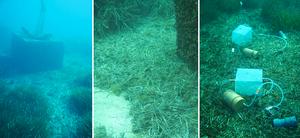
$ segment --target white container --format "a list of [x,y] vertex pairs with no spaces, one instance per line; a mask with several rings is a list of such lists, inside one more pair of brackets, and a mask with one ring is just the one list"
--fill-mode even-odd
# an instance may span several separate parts
[[244,46],[249,44],[252,40],[252,28],[248,26],[244,25],[240,25],[235,29],[233,30],[232,35],[232,42],[237,45],[240,46]]
[[251,96],[255,94],[256,94],[256,90],[257,90],[259,86],[261,86],[263,82],[262,79],[262,69],[250,69],[238,68],[237,71],[235,81],[235,92],[243,96]]

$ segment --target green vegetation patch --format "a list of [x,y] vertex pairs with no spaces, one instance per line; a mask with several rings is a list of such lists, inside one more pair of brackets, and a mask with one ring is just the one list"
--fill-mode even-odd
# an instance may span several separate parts
[[75,114],[81,116],[83,116],[88,113],[92,111],[92,96],[91,89],[78,87],[76,88],[74,88],[74,89],[70,95],[68,96],[67,101],[67,106],[70,113]]
[[0,128],[0,132],[1,136],[6,137],[48,137],[50,133],[47,128],[49,119],[49,110],[47,100],[41,93],[38,89],[31,87],[18,86],[18,87],[11,89],[5,86],[6,84],[5,82],[1,82],[0,87],[1,91],[0,96],[0,124],[1,122]]
[[124,32],[117,35],[108,37],[104,39],[99,39],[95,38],[95,86],[101,89],[109,91],[125,96],[131,103],[131,111],[133,127],[133,131],[137,136],[152,137],[197,137],[198,126],[197,107],[197,73],[189,69],[187,65],[176,56],[176,42],[175,19],[148,19],[144,21],[144,25],[136,28],[134,32]]
[[[252,27],[254,31],[252,43],[248,48],[256,50],[260,53],[260,57],[254,58],[248,57],[238,52],[235,45],[231,41],[231,33],[239,24],[240,17],[239,14],[228,15],[224,15],[213,23],[201,28],[200,57],[200,108],[200,121],[201,137],[297,137],[300,132],[300,128],[274,128],[271,121],[275,118],[282,118],[295,115],[299,116],[300,112],[299,107],[300,89],[299,84],[300,80],[297,76],[300,72],[299,67],[300,63],[298,59],[300,58],[300,53],[297,52],[300,47],[298,43],[300,39],[300,32],[285,32],[288,38],[289,45],[281,52],[277,51],[284,46],[284,41],[275,37],[263,36],[255,35],[260,33],[267,34],[273,34],[272,29],[260,17],[260,10],[254,10],[245,13],[245,19],[248,25]],[[278,90],[272,95],[260,98],[253,106],[240,112],[240,116],[224,103],[222,93],[227,89],[234,89],[234,84],[223,86],[223,89],[220,89],[224,80],[235,78],[235,73],[237,68],[259,68],[263,69],[263,77],[267,77],[273,79],[277,84],[281,86],[285,93],[285,99],[280,107],[279,115],[269,116],[263,111],[265,107],[273,102],[278,103],[280,96]],[[249,103],[253,97],[248,98],[243,96]],[[232,48],[235,48],[235,52],[232,52]]]
[[269,23],[274,27],[272,28],[278,31],[279,30],[283,30],[287,31],[294,30],[300,30],[300,1],[298,0],[285,0],[287,1],[279,0],[266,0],[263,5],[262,9],[262,17]]
[[201,0],[200,3],[200,21],[201,25],[204,25],[218,18],[220,14],[226,13],[230,14],[238,12],[241,9],[240,0]]
[[83,87],[74,87],[71,92],[66,99],[67,108],[70,113],[79,117],[77,120],[78,122],[76,130],[76,136],[83,137],[92,137],[92,90],[91,88]]
[[174,5],[173,0],[120,0],[122,1],[114,0],[96,0],[95,2],[94,9],[95,21],[94,25],[95,29],[95,36],[100,37],[108,36],[110,34],[118,32],[125,30],[131,29],[138,24],[140,20],[148,16],[168,17],[173,15]]

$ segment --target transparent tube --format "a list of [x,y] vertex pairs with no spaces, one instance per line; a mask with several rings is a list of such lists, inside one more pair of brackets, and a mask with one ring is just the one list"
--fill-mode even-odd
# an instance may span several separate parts
[[252,100],[250,104],[248,104],[244,103],[245,106],[248,107],[252,106],[256,99],[258,94],[255,94],[253,99]]
[[283,51],[288,45],[288,44],[287,40],[281,37],[274,35],[260,34],[256,34],[260,36],[273,37],[280,39],[284,41],[284,46],[280,49],[277,51]]
[[234,82],[236,80],[234,79],[225,79],[227,80],[223,80],[220,85],[219,89],[219,93],[220,93],[224,92],[222,90],[223,86],[231,82]]
[[272,79],[268,78],[263,78],[263,80],[269,80],[271,83],[272,84],[270,88],[266,93],[266,94],[271,93],[269,92],[273,89],[274,85],[274,81]]
[[[276,86],[280,91],[281,95],[281,99],[279,103],[272,107],[279,107],[282,103],[284,99],[284,93],[282,89],[279,85],[272,81],[270,82],[266,82],[259,86],[257,90],[257,92],[252,100],[250,104],[245,104],[244,102],[244,105],[248,107],[252,106],[255,101],[260,90],[264,85],[268,84],[272,84],[271,89],[272,87],[272,86]],[[270,88],[269,92],[271,90]]]

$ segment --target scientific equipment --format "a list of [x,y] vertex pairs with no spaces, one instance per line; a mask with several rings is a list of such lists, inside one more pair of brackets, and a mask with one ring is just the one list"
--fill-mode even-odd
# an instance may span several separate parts
[[257,57],[258,55],[258,51],[247,48],[243,48],[242,52],[247,56],[252,57]]
[[245,101],[245,99],[236,93],[232,90],[228,89],[230,90],[225,91],[223,95],[224,99],[224,100],[228,105],[230,107],[234,110],[237,111],[239,111],[245,107],[244,105]]
[[252,28],[246,25],[240,25],[235,29],[233,30],[232,35],[232,42],[238,46],[240,47],[243,46],[241,47],[248,45],[252,40]]
[[[256,69],[238,68],[237,71],[236,75],[236,79],[229,79],[222,81],[222,82],[220,86],[220,92],[221,90],[223,96],[223,100],[229,105],[229,107],[238,112],[239,111],[244,107],[250,107],[255,103],[257,99],[273,93],[274,93],[276,87],[279,91],[281,95],[281,97],[280,102],[274,105],[269,106],[271,105],[265,107],[264,109],[268,114],[272,116],[276,114],[279,110],[280,109],[279,107],[282,103],[284,99],[284,93],[281,87],[271,79],[269,78],[263,78],[262,75],[262,70],[260,69]],[[222,91],[222,87],[227,84],[231,83],[232,82],[236,83],[235,84],[235,91],[231,90]],[[251,102],[247,103],[246,104],[246,100],[241,96],[253,96]],[[266,84],[267,85],[271,85],[266,90],[265,88]]]
[[63,42],[59,41],[51,40],[45,39],[47,40],[39,40],[31,38],[29,38],[20,34],[14,34],[12,37],[12,42],[10,55],[11,57],[11,64],[14,65],[10,68],[18,73],[31,73],[43,71],[53,70],[62,68],[63,64],[64,51],[64,47]]
[[292,117],[286,117],[282,119],[273,119],[273,126],[276,127],[297,127],[297,120],[295,116],[290,116]]
[[252,69],[242,68],[238,68],[237,71],[235,81],[235,91],[239,94],[243,96],[251,96],[256,94],[256,92],[260,85],[262,85],[262,69]]

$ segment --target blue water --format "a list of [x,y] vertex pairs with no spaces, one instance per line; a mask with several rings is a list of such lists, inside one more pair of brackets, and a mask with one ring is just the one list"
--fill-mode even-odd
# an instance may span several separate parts
[[[0,137],[91,137],[92,102],[92,71],[92,2],[84,0],[70,1],[72,0],[44,0],[45,12],[41,12],[41,0],[15,0],[13,1],[0,1],[0,74]],[[40,20],[42,25],[38,25]]]

